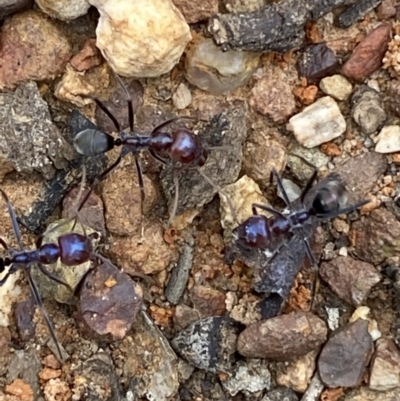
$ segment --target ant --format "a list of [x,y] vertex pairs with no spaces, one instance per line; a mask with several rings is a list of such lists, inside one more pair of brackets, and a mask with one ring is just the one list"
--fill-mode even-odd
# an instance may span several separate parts
[[[164,165],[175,165],[179,170],[195,168],[215,189],[220,190],[200,168],[205,165],[208,155],[207,151],[195,133],[187,128],[179,128],[170,132],[163,131],[163,128],[180,119],[194,119],[185,116],[168,119],[154,128],[149,135],[141,135],[134,131],[134,117],[132,99],[125,85],[120,77],[116,75],[119,82],[125,91],[128,109],[129,129],[128,133],[121,130],[119,122],[106,106],[98,98],[93,98],[98,107],[109,117],[118,132],[119,138],[116,139],[111,135],[96,129],[86,129],[78,133],[73,140],[73,146],[78,153],[85,156],[92,156],[110,151],[115,147],[122,146],[120,154],[114,163],[98,176],[97,181],[102,181],[119,165],[122,159],[129,153],[133,153],[141,194],[141,201],[143,205],[145,196],[142,171],[138,157],[140,151],[146,149],[154,159]],[[179,176],[174,173],[175,197],[169,222],[171,223],[175,216],[178,204],[179,190]]]
[[[45,309],[36,284],[32,277],[30,269],[35,264],[42,273],[52,280],[67,287],[73,293],[74,291],[70,285],[49,271],[45,266],[56,263],[59,258],[63,264],[67,266],[75,266],[90,261],[95,261],[100,260],[104,262],[110,262],[106,258],[94,252],[92,240],[99,238],[99,233],[93,233],[88,235],[71,232],[59,236],[56,243],[50,243],[42,244],[44,234],[38,237],[35,250],[26,250],[23,244],[21,234],[13,207],[8,197],[4,191],[0,188],[0,193],[7,206],[12,224],[14,234],[18,243],[18,249],[13,249],[9,248],[4,240],[0,238],[0,243],[8,253],[10,257],[0,258],[0,274],[4,272],[8,266],[8,270],[0,282],[0,286],[4,285],[9,276],[20,270],[24,270],[26,274],[32,294],[45,320],[61,361],[64,360],[59,341],[57,339],[53,326]],[[51,230],[57,229],[60,225],[65,225],[66,221],[57,226]],[[85,177],[85,170],[82,176]],[[80,207],[83,207],[82,202]]]
[[[271,176],[276,178],[277,184],[287,208],[284,213],[268,206],[257,204],[252,205],[253,215],[234,229],[233,234],[235,240],[234,244],[245,259],[252,263],[252,252],[259,249],[267,260],[256,263],[259,273],[253,287],[259,292],[267,292],[267,298],[273,303],[268,307],[278,312],[285,298],[290,293],[291,283],[294,279],[302,264],[305,254],[309,260],[315,273],[318,269],[318,265],[312,252],[309,242],[318,220],[325,220],[333,218],[341,214],[349,213],[370,202],[370,200],[364,200],[349,206],[342,207],[346,200],[344,185],[337,180],[329,181],[321,187],[313,187],[317,174],[315,167],[313,173],[300,195],[298,201],[290,202],[278,172],[274,169]],[[311,310],[313,306],[315,293],[318,287],[318,276],[315,274],[313,296],[311,302]],[[257,209],[269,212],[273,215],[269,217],[257,214]],[[305,199],[310,197],[311,191],[315,193],[311,199],[311,203]],[[281,254],[282,250],[286,251]]]

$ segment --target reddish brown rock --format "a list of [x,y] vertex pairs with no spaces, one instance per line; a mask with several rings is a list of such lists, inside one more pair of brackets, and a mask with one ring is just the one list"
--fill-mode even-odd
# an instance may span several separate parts
[[242,356],[253,358],[265,358],[279,360],[292,360],[318,348],[326,339],[327,333],[327,328],[325,322],[318,317],[308,312],[297,312],[286,315],[283,315],[253,324],[246,328],[239,336],[237,345],[238,351]]
[[339,257],[331,261],[322,263],[319,273],[323,280],[327,282],[334,292],[342,299],[355,306],[361,305],[371,288],[380,281],[380,276],[375,267],[368,263],[356,260],[350,257]]
[[211,287],[202,285],[199,285],[192,288],[190,292],[190,297],[193,303],[195,308],[199,311],[202,317],[214,316],[218,316],[223,314],[226,310],[225,299],[225,294]]
[[28,384],[21,380],[22,379],[17,378],[13,382],[6,386],[5,391],[8,394],[12,395],[17,396],[20,401],[33,401],[34,399],[34,395],[32,387]]
[[180,331],[199,320],[200,320],[200,316],[198,312],[194,309],[187,306],[183,304],[184,305],[177,305],[174,311],[173,320],[174,324],[174,328],[179,331]]
[[348,324],[333,333],[325,345],[321,352],[318,364],[318,368],[321,379],[325,386],[330,388],[343,387],[354,387],[359,385],[364,377],[365,371],[373,352],[373,342],[368,330],[368,320],[358,319],[357,321]]
[[0,69],[0,89],[7,88],[12,90],[19,82],[26,80],[42,81],[54,78],[62,73],[71,53],[71,47],[68,40],[52,21],[43,14],[33,11],[28,11],[14,16],[4,22],[2,29],[1,40],[2,44],[0,55],[1,62]]
[[187,0],[173,0],[173,2],[177,8],[181,11],[187,23],[195,23],[207,19],[218,12],[218,0],[204,0],[199,2],[195,1]]
[[395,16],[396,14],[395,0],[383,0],[381,4],[377,7],[376,11],[378,18],[383,20],[391,18]]
[[383,23],[367,35],[358,45],[342,68],[342,73],[348,78],[358,81],[362,81],[368,77],[381,66],[383,57],[387,49],[391,36],[391,24]]
[[100,50],[96,46],[96,38],[90,38],[85,41],[82,50],[71,58],[70,63],[72,67],[79,71],[84,71],[96,66],[100,65],[102,61]]

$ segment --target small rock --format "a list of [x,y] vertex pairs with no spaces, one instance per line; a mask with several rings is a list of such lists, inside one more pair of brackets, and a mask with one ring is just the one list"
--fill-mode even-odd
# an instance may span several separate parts
[[275,69],[274,72],[268,73],[262,76],[262,78],[256,83],[251,91],[249,103],[254,109],[264,115],[268,116],[274,123],[283,123],[296,111],[296,105],[294,96],[292,92],[292,87],[285,81],[281,72],[275,73]]
[[178,62],[186,46],[191,39],[190,29],[180,12],[171,4],[170,0],[138,0],[133,3],[116,0],[90,0],[89,3],[97,8],[100,14],[100,18],[96,32],[97,40],[96,44],[111,67],[117,74],[128,77],[156,77],[170,71]]
[[39,372],[39,376],[42,381],[49,381],[50,379],[54,379],[60,377],[62,372],[61,369],[57,369],[57,370],[46,367]]
[[346,129],[346,122],[336,102],[331,97],[327,96],[318,100],[313,104],[304,108],[302,112],[290,118],[287,129],[294,132],[295,137],[300,144],[308,148],[312,148],[322,144],[338,137],[344,133]]
[[396,16],[396,11],[395,2],[392,0],[383,0],[379,6],[377,7],[376,12],[379,19],[383,20],[391,18],[395,16]]
[[60,363],[53,354],[50,354],[43,358],[43,362],[45,366],[50,368],[54,370],[58,370],[61,368],[61,364]]
[[32,0],[9,0],[5,2],[3,2],[0,6],[0,20],[6,19],[4,18],[14,13],[31,7],[33,2]]
[[36,305],[31,294],[26,300],[21,301],[17,301],[14,311],[15,319],[19,335],[22,341],[27,341],[33,338],[35,334],[35,329],[36,325],[34,321],[34,317],[36,309]]
[[86,14],[90,6],[88,0],[66,0],[62,1],[58,0],[36,0],[36,3],[42,11],[46,13],[52,17],[64,21],[69,21],[77,18]]
[[255,130],[250,135],[245,143],[244,156],[244,169],[247,175],[252,179],[264,185],[269,185],[272,169],[274,168],[279,172],[284,170],[286,163],[286,149],[277,141],[268,139],[266,133],[259,130]]
[[17,172],[30,173],[37,171],[41,172],[46,179],[52,178],[58,169],[68,168],[69,161],[73,159],[75,155],[73,148],[65,141],[58,129],[52,122],[48,106],[41,96],[36,83],[28,82],[19,86],[14,93],[0,93],[0,142],[1,164],[12,165]]
[[134,275],[138,272],[146,274],[151,274],[160,272],[164,270],[171,264],[176,262],[178,258],[178,253],[177,249],[168,245],[164,240],[163,236],[164,230],[162,224],[154,219],[145,223],[143,229],[143,238],[139,231],[127,237],[113,237],[110,241],[110,254],[113,258],[118,266],[124,270],[127,274]]
[[122,339],[130,328],[135,320],[136,316],[142,305],[143,299],[143,291],[140,286],[133,281],[127,274],[123,273],[115,266],[110,263],[103,263],[88,273],[83,282],[80,293],[78,308],[81,318],[87,326],[97,334],[102,336],[109,334],[115,339]]
[[400,76],[399,53],[400,35],[395,34],[391,41],[390,41],[388,45],[388,49],[386,52],[382,61],[383,63],[383,69],[387,69],[391,77],[395,78],[397,80]]
[[239,336],[237,345],[238,351],[241,355],[251,358],[265,358],[279,360],[291,360],[304,355],[313,350],[318,348],[326,339],[327,333],[327,329],[324,321],[311,313],[307,312],[298,312],[284,315],[256,323],[247,327]]
[[354,246],[360,258],[370,263],[377,265],[383,262],[385,259],[397,256],[400,250],[400,245],[399,241],[400,235],[400,223],[390,211],[383,208],[372,211],[370,215],[363,217],[352,225],[351,235],[354,240]]
[[299,77],[306,77],[308,84],[316,84],[323,78],[333,73],[339,64],[338,60],[334,52],[324,43],[308,45],[299,59],[297,66]]
[[[391,80],[388,82],[387,97],[385,97],[385,107],[390,110],[393,111],[398,117],[400,114],[400,80],[395,79],[397,80]],[[399,37],[399,43],[400,41],[400,35]]]
[[298,401],[298,397],[292,389],[283,387],[279,387],[267,392],[261,401]]
[[400,127],[396,125],[390,125],[384,127],[379,134],[376,139],[377,141],[375,149],[375,152],[380,153],[392,153],[400,151]]
[[271,384],[271,375],[268,369],[268,364],[265,360],[257,359],[250,359],[247,361],[238,361],[234,368],[234,373],[227,380],[222,382],[222,385],[231,396],[235,396],[238,392],[243,391],[253,393],[261,391],[270,388]]
[[231,372],[234,359],[234,353],[236,349],[237,331],[233,321],[226,317],[208,317],[197,322],[188,327],[176,335],[172,341],[172,345],[179,354],[190,363],[199,369],[203,369],[209,372],[215,373],[220,372]]
[[173,104],[176,109],[180,110],[184,109],[189,106],[192,100],[191,92],[190,91],[187,86],[183,83],[181,83],[177,88],[173,95],[172,96],[172,100]]
[[258,304],[260,300],[252,295],[246,294],[239,300],[238,304],[233,307],[231,312],[229,316],[233,319],[242,324],[247,326],[252,324],[258,322],[261,318],[260,312]]
[[68,383],[58,378],[54,379],[50,379],[44,386],[44,390],[43,391],[46,399],[51,400],[68,400],[72,398],[72,393],[69,387]]
[[7,372],[8,368],[9,361],[11,354],[11,334],[8,328],[6,327],[0,326],[0,375],[3,376]]
[[391,24],[383,23],[368,34],[357,46],[350,57],[342,68],[342,72],[347,78],[356,80],[357,81],[362,81],[368,77],[381,66],[382,59],[387,49],[391,36]]
[[191,45],[186,54],[185,67],[187,80],[192,84],[203,90],[216,95],[231,91],[246,84],[250,79],[258,66],[260,55],[255,53],[230,51],[224,52],[213,43],[212,39],[201,38]]
[[[2,44],[0,55],[2,62],[0,66],[0,89],[14,89],[20,82],[30,80],[40,81],[51,80],[62,73],[71,55],[71,48],[68,40],[58,28],[56,24],[43,14],[33,11],[27,11],[15,15],[9,19],[7,19],[2,27],[2,35],[1,33]],[[38,128],[38,132],[42,131]]]
[[370,308],[369,308],[365,306],[359,306],[354,312],[351,316],[349,320],[349,323],[357,321],[358,319],[362,319],[368,321],[368,332],[372,338],[373,341],[375,341],[380,338],[381,338],[382,335],[378,327],[377,321],[367,315],[371,314],[370,313]]
[[244,0],[246,1],[240,0],[224,0],[223,3],[229,13],[249,12],[259,10],[265,6],[266,4],[266,0]]
[[356,387],[361,383],[373,351],[373,342],[371,337],[368,332],[368,322],[364,320],[360,319],[355,322],[347,324],[332,334],[322,350],[318,362],[318,369],[321,379],[325,386],[330,388],[343,387]]
[[373,390],[382,391],[386,391],[400,387],[400,353],[393,340],[387,339],[381,339],[377,341],[375,354],[371,366],[371,371],[369,381],[369,387]]
[[350,257],[339,257],[329,262],[323,262],[319,271],[319,273],[323,280],[327,282],[333,291],[343,300],[357,307],[362,304],[372,287],[378,283],[381,278],[375,267],[368,263],[356,260]]
[[[288,179],[283,178],[281,179],[284,190],[290,202],[294,202],[297,198],[298,199],[301,193],[301,188],[296,184],[292,181]],[[284,200],[282,193],[278,187],[277,195],[283,200]]]
[[72,67],[76,70],[80,72],[85,71],[93,67],[100,65],[102,61],[102,58],[99,50],[96,46],[96,41],[94,38],[90,38],[85,41],[82,49],[70,59],[70,63]]
[[337,74],[332,76],[323,78],[320,82],[320,89],[326,94],[340,101],[344,101],[348,99],[352,92],[353,88],[351,83],[344,77],[341,75]]
[[278,371],[276,375],[276,380],[277,384],[286,387],[290,388],[297,392],[304,393],[307,389],[311,379],[315,370],[317,353],[313,351],[294,361],[290,362],[282,363],[278,364]]
[[352,98],[352,116],[354,120],[361,128],[364,133],[368,135],[373,133],[379,129],[385,122],[387,118],[386,113],[383,108],[381,99],[379,93],[373,89],[365,85],[359,88],[354,94]]
[[400,399],[400,389],[395,389],[391,391],[383,392],[378,392],[367,387],[360,387],[349,392],[343,397],[342,397],[341,401],[392,401]]
[[225,299],[225,294],[215,289],[208,286],[201,285],[197,285],[192,288],[190,292],[190,297],[193,303],[194,307],[198,310],[202,317],[214,316],[218,316],[223,315],[226,310]]
[[183,304],[184,305],[177,305],[174,312],[173,318],[174,326],[176,330],[180,331],[199,320],[200,320],[200,316],[198,311]]
[[7,385],[5,389],[6,393],[12,395],[17,396],[20,401],[33,401],[34,399],[34,393],[30,385],[26,383],[22,380],[17,378],[11,384]]
[[205,0],[201,2],[193,2],[189,0],[172,0],[175,5],[181,12],[189,24],[196,23],[203,20],[207,19],[213,15],[218,13],[218,0]]

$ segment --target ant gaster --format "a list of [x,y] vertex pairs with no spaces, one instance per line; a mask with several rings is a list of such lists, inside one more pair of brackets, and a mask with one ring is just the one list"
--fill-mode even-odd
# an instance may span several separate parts
[[69,266],[73,266],[81,264],[91,260],[104,259],[101,255],[95,254],[93,250],[92,240],[98,238],[98,234],[83,235],[78,233],[67,233],[59,236],[56,243],[47,243],[42,245],[43,235],[38,237],[35,250],[26,250],[23,244],[21,235],[14,210],[5,192],[0,189],[0,193],[7,205],[13,228],[14,234],[17,239],[19,250],[9,248],[3,239],[0,238],[0,243],[9,254],[10,257],[0,258],[0,273],[4,272],[8,266],[10,266],[7,272],[0,281],[0,286],[4,285],[9,276],[19,270],[24,270],[26,274],[35,302],[39,307],[49,329],[50,334],[57,348],[60,360],[64,360],[60,345],[58,341],[51,322],[44,307],[36,284],[32,277],[30,270],[35,263],[39,270],[49,278],[65,286],[73,293],[73,290],[70,285],[46,269],[45,265],[53,264],[60,258],[63,264]]
[[[120,154],[116,161],[103,172],[96,180],[101,181],[118,166],[124,156],[133,152],[141,194],[142,204],[145,198],[142,172],[138,157],[139,152],[146,148],[151,156],[164,165],[171,164],[181,169],[197,168],[201,175],[212,185],[216,187],[211,181],[199,168],[205,165],[208,156],[207,151],[202,145],[197,135],[192,131],[186,128],[179,128],[171,132],[161,131],[167,126],[180,119],[194,119],[190,117],[176,117],[168,120],[155,127],[149,135],[141,135],[134,131],[134,117],[132,99],[125,85],[117,74],[117,78],[125,91],[128,107],[129,133],[122,131],[119,123],[107,107],[97,98],[93,99],[97,105],[112,121],[120,137],[116,139],[111,135],[95,129],[85,129],[76,135],[73,142],[74,147],[78,153],[87,156],[92,156],[109,151],[115,147],[122,146]],[[172,220],[176,212],[179,193],[178,175],[174,174],[175,199],[170,221]]]

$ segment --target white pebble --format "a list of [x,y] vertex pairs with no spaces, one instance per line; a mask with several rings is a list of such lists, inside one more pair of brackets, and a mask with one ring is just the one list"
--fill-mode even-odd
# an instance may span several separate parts
[[384,127],[379,134],[376,139],[376,144],[375,151],[378,153],[392,153],[400,151],[400,127],[396,125],[390,125]]

